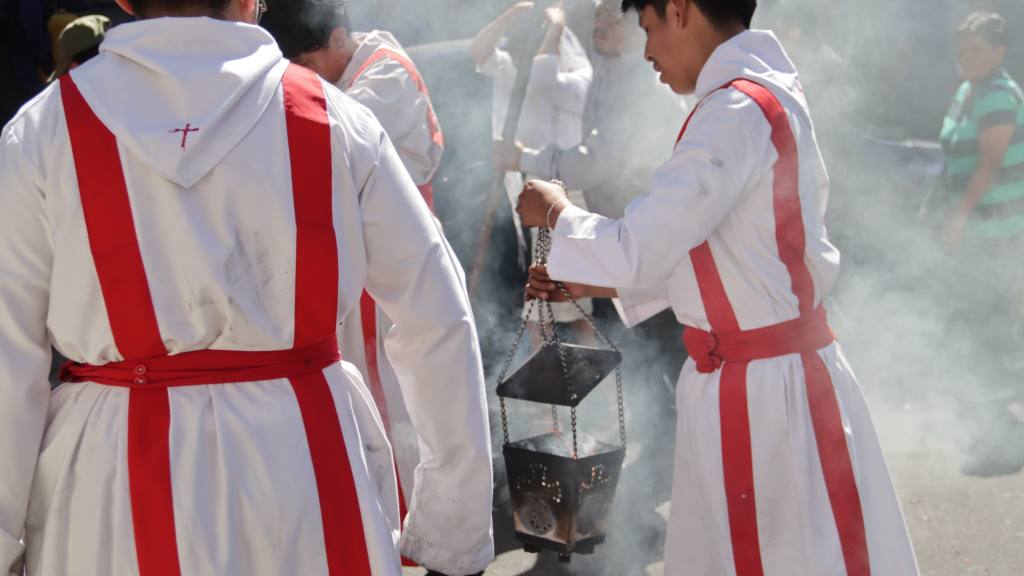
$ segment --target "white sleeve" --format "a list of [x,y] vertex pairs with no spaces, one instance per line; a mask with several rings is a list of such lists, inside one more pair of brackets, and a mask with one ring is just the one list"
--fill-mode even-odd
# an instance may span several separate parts
[[491,77],[498,78],[510,76],[514,76],[516,72],[515,65],[509,53],[505,51],[496,48],[485,63],[477,66],[477,72]]
[[423,185],[429,182],[439,166],[443,153],[443,146],[432,137],[429,120],[431,105],[429,98],[420,91],[412,77],[402,65],[389,59],[382,59],[366,70],[347,92],[351,97],[371,110],[385,130],[397,151],[404,166],[416,185]]
[[631,328],[651,318],[672,305],[669,296],[669,284],[665,282],[646,288],[623,288],[617,289],[617,296],[612,301],[623,322],[627,327]]
[[386,135],[381,136],[379,161],[362,189],[360,202],[368,266],[366,289],[394,324],[385,337],[385,351],[392,364],[420,444],[421,461],[415,472],[413,493],[402,539],[402,554],[428,568],[453,575],[480,572],[492,561],[494,552],[491,528],[492,484],[491,449],[482,364],[476,329],[460,264],[403,168]]
[[0,574],[18,574],[23,555],[22,539],[32,481],[44,430],[49,398],[50,346],[46,328],[52,251],[40,174],[29,162],[12,128],[8,126],[0,137],[0,277],[0,420]]
[[530,82],[541,94],[545,94],[552,104],[571,113],[582,115],[586,100],[587,92],[593,76],[592,67],[581,67],[570,72],[559,72],[559,56],[555,54],[543,54],[534,58],[531,71]]
[[692,249],[704,242],[748,191],[753,174],[774,161],[775,150],[769,151],[770,128],[756,104],[746,96],[739,98],[724,91],[706,101],[693,117],[686,136],[677,146],[672,157],[655,172],[651,192],[631,202],[621,220],[612,220],[569,205],[563,210],[555,227],[548,265],[551,276],[555,279],[618,289],[641,288],[666,283],[675,269]]

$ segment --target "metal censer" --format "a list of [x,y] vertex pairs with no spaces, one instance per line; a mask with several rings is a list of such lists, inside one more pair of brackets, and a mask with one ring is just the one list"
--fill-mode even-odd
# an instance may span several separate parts
[[[609,348],[599,348],[563,343],[557,334],[550,301],[532,300],[499,376],[497,392],[500,402],[504,443],[504,454],[512,505],[516,536],[527,552],[556,551],[561,562],[568,562],[573,553],[591,553],[605,538],[608,518],[625,454],[626,441],[620,364],[621,354],[560,284],[562,291],[583,315],[595,333]],[[577,406],[613,369],[615,373],[620,446],[603,443],[579,432],[577,428]],[[551,404],[553,432],[513,442],[509,438],[506,398]],[[508,372],[535,306],[539,306],[542,347],[509,377]],[[541,229],[537,241],[538,263],[544,264],[550,249],[550,230]],[[559,429],[558,406],[569,406],[571,415],[571,434],[567,435]]]

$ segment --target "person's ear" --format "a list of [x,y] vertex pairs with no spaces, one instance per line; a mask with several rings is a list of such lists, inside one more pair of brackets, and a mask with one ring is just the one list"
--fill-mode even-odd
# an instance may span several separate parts
[[339,51],[345,48],[348,42],[348,33],[343,27],[337,27],[331,33],[328,43],[330,49]]
[[260,0],[236,0],[237,7],[245,22],[255,24],[256,20],[257,2]]
[[688,22],[688,14],[687,9],[691,0],[670,0],[666,7],[666,18],[670,24],[679,29],[685,28]]
[[996,50],[996,54],[998,58],[1001,62],[1005,62],[1008,52],[1008,46],[999,46]]
[[130,3],[129,0],[115,0],[118,6],[124,11],[130,15],[135,16],[135,12]]

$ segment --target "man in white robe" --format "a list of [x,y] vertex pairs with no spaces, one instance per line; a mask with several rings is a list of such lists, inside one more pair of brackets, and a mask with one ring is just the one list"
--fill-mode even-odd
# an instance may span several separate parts
[[[424,81],[411,59],[391,33],[379,30],[364,33],[354,32],[348,16],[348,0],[291,0],[274,4],[260,23],[275,38],[286,58],[311,69],[371,111],[378,119],[394,145],[402,162],[429,207],[433,209],[433,188],[431,181],[441,162],[444,146],[443,136]],[[338,333],[343,357],[357,366],[363,375],[379,410],[398,465],[400,506],[403,519],[414,488],[414,470],[420,462],[416,432],[403,400],[401,388],[384,346],[385,339],[393,323],[368,294],[364,293],[359,304],[345,318]]]
[[700,101],[682,131],[671,159],[657,171],[650,193],[632,202],[621,220],[608,219],[569,205],[556,186],[536,181],[527,184],[518,207],[526,225],[553,227],[553,244],[547,268],[532,271],[529,292],[540,298],[553,298],[552,279],[570,282],[576,293],[615,296],[623,320],[631,326],[670,306],[683,325],[689,358],[677,386],[678,427],[672,503],[665,549],[665,576],[823,576],[914,575],[919,573],[897,498],[861,391],[827,323],[822,303],[838,275],[839,253],[828,239],[824,224],[828,181],[796,70],[771,32],[748,30],[755,4],[752,0],[625,0],[623,9],[636,8],[648,37],[645,56],[676,93],[694,94]]
[[[491,452],[477,336],[459,264],[379,123],[362,107],[311,72],[284,60],[270,35],[254,25],[259,5],[253,0],[122,0],[143,19],[110,30],[98,56],[30,101],[4,129],[0,141],[0,478],[0,572],[51,576],[256,575],[307,574],[400,576],[400,553],[431,569],[457,576],[481,571],[493,557]],[[364,287],[396,322],[385,342],[424,451],[402,535],[391,450],[376,410],[357,369],[339,359],[335,332],[339,320],[357,306]],[[46,378],[51,343],[73,362],[52,395]]]

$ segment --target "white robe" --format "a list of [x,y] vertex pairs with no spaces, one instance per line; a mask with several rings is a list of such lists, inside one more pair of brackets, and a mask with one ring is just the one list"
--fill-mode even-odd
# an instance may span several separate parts
[[[417,186],[427,186],[440,165],[443,152],[442,138],[428,93],[418,72],[399,42],[389,32],[376,30],[353,35],[360,43],[337,86],[375,115],[394,144],[403,164]],[[339,331],[339,340],[344,358],[356,365],[368,385],[382,416],[398,467],[400,488],[405,504],[412,498],[414,470],[419,462],[419,451],[415,430],[402,397],[402,392],[384,346],[385,338],[394,323],[377,307],[372,324],[365,324],[362,307],[356,306],[344,320]],[[367,333],[372,334],[369,354],[375,354],[376,362],[368,362]]]
[[[829,243],[824,225],[828,181],[795,69],[771,32],[746,31],[718,47],[698,78],[696,96],[703,99],[670,160],[657,171],[651,192],[631,203],[622,220],[610,220],[570,206],[561,213],[555,229],[549,268],[553,278],[619,289],[618,309],[627,325],[634,325],[670,306],[682,324],[708,331],[711,327],[689,253],[707,241],[741,330],[750,330],[797,318],[797,297],[777,245],[773,199],[777,153],[772,140],[772,128],[756,102],[736,88],[718,89],[737,78],[750,79],[769,89],[781,104],[796,143],[798,194],[806,244],[802,260],[811,277],[814,304],[819,305],[837,280],[840,253]],[[749,362],[745,375],[758,546],[752,549],[767,576],[865,576],[868,572],[847,569],[841,540],[817,445],[801,355],[795,354]],[[720,381],[722,370],[699,374],[692,358],[684,366],[677,385],[678,425],[672,504],[665,550],[665,576],[713,576],[754,574],[736,568],[723,461],[735,456],[723,453]],[[918,571],[901,512],[864,399],[838,342],[816,351],[827,370],[838,406],[843,434],[860,504],[871,574],[913,576]],[[737,548],[750,545],[750,539],[735,542]]]
[[[295,218],[281,81],[287,65],[270,36],[258,27],[204,18],[166,18],[123,25],[109,31],[99,56],[71,73],[85,100],[117,139],[140,251],[163,344],[171,354],[196,350],[283,350],[293,347],[296,256]],[[128,389],[89,383],[65,384],[50,392],[47,380],[50,343],[71,360],[95,365],[123,359],[114,342],[85,227],[59,87],[54,84],[27,105],[4,129],[0,145],[0,415],[0,572],[12,571],[25,554],[30,575],[116,576],[137,574],[125,445]],[[400,540],[392,453],[362,379],[350,363],[337,363],[324,370],[346,442],[373,576],[400,576],[398,551],[424,565],[453,575],[481,570],[492,560],[490,442],[477,337],[460,266],[378,122],[363,107],[325,83],[332,160],[333,220],[339,259],[338,320],[357,304],[364,285],[396,322],[386,343],[423,449],[410,514]],[[169,434],[174,518],[181,574],[327,574],[323,528],[306,433],[287,379],[171,388]],[[186,141],[172,129],[194,126]]]
[[444,147],[435,137],[429,120],[434,114],[429,94],[419,88],[418,83],[421,79],[395,58],[385,57],[375,61],[368,67],[363,67],[378,51],[387,50],[394,52],[411,64],[410,59],[394,36],[387,31],[375,30],[367,33],[355,33],[354,38],[360,43],[337,86],[356,101],[365,106],[375,115],[393,143],[403,164],[417,186],[428,184],[440,165]]

